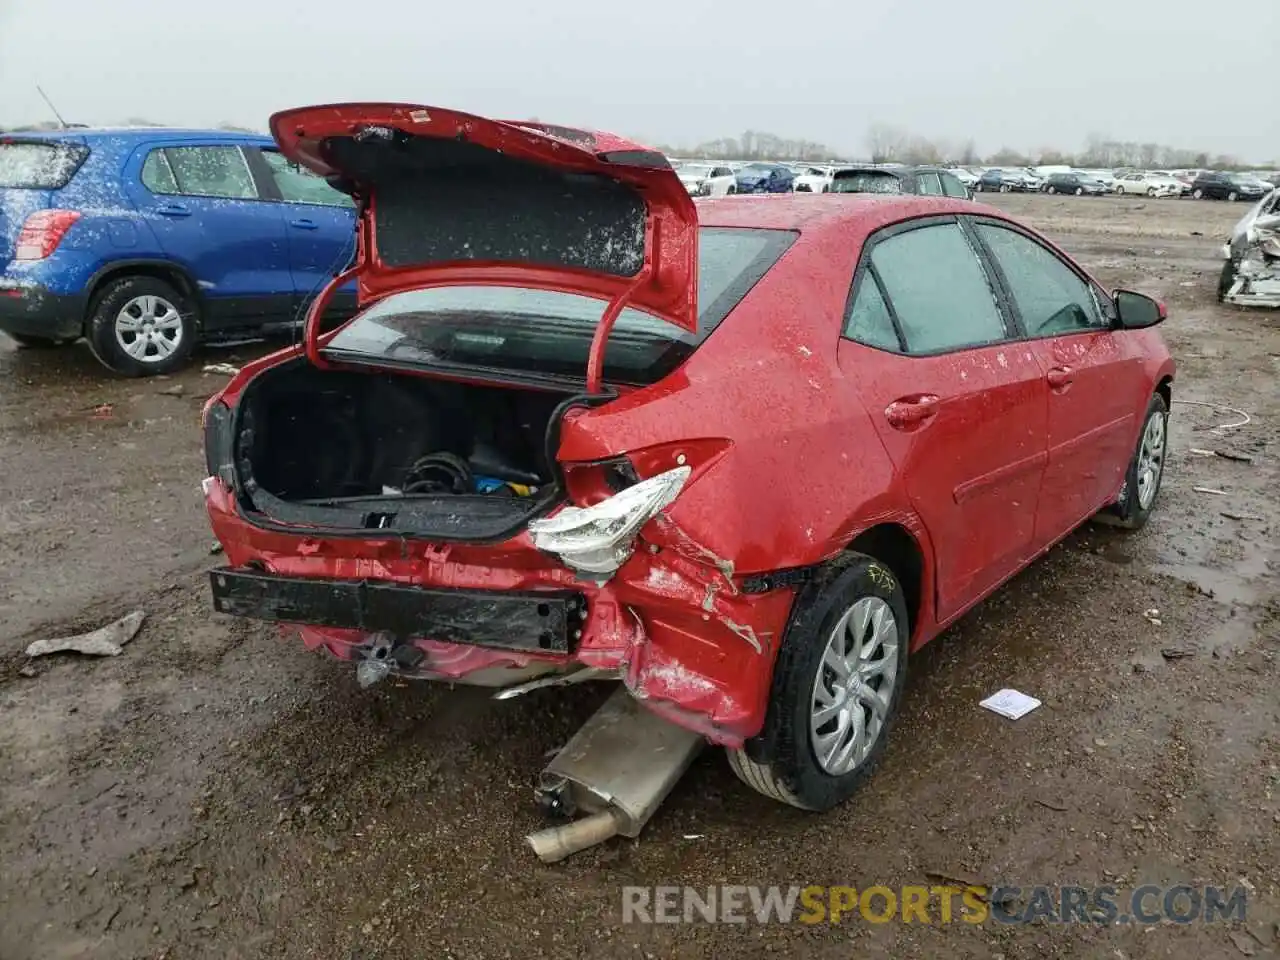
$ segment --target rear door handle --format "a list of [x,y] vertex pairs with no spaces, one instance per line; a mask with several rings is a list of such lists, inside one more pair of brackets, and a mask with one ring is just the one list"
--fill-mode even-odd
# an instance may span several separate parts
[[922,395],[902,398],[891,403],[885,409],[884,414],[890,425],[896,429],[907,430],[925,423],[935,415],[940,401],[938,397],[933,395]]
[[170,203],[159,206],[156,211],[159,215],[178,218],[191,216],[191,211],[183,205]]
[[318,229],[318,224],[312,220],[303,218],[289,221],[290,226],[298,229],[309,230],[314,230]]
[[1062,366],[1050,368],[1046,375],[1046,379],[1050,387],[1056,390],[1060,390],[1064,389],[1072,383],[1073,379],[1072,371],[1070,367]]

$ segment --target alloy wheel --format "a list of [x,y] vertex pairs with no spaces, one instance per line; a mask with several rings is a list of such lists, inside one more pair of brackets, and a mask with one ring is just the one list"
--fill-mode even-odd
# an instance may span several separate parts
[[812,689],[810,716],[810,741],[815,758],[824,772],[837,777],[849,773],[867,758],[883,731],[895,685],[898,668],[898,630],[893,610],[883,598],[871,596],[859,598],[837,622],[827,642]]
[[1145,510],[1150,508],[1157,492],[1162,474],[1166,443],[1166,417],[1160,413],[1156,413],[1149,418],[1145,428],[1138,457],[1137,470],[1138,501],[1141,508]]
[[176,306],[162,297],[151,295],[142,295],[129,300],[118,312],[114,322],[115,337],[121,349],[129,356],[142,363],[158,363],[171,355],[181,344],[185,334],[183,320]]

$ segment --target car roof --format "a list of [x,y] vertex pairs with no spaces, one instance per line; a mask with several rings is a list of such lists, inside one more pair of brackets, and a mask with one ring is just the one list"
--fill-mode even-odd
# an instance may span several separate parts
[[698,202],[700,226],[753,229],[810,230],[865,219],[875,229],[884,224],[923,216],[953,214],[983,214],[1008,219],[996,208],[956,198],[902,194],[815,194],[798,193],[791,194],[710,198]]
[[30,131],[11,131],[0,133],[0,140],[72,140],[89,144],[106,139],[144,141],[152,139],[181,140],[185,139],[209,141],[272,143],[270,135],[213,129],[166,127],[102,127],[88,128],[72,127],[67,129]]

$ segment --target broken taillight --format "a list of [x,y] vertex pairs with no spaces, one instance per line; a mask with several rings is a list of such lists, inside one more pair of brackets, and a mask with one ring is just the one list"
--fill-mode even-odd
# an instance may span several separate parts
[[16,238],[14,259],[20,261],[33,261],[45,259],[53,253],[73,224],[81,218],[81,213],[72,210],[53,209],[38,211],[29,215]]
[[566,506],[551,516],[530,521],[528,531],[536,548],[558,556],[565,565],[582,573],[604,579],[613,574],[631,555],[636,535],[642,526],[677,497],[692,472],[690,466],[681,466],[637,483],[614,495],[587,507]]

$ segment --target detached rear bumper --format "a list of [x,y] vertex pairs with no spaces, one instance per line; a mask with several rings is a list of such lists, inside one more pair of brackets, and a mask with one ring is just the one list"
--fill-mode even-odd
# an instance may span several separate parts
[[81,336],[83,331],[84,300],[82,296],[55,294],[40,286],[19,285],[0,277],[0,331],[25,336],[47,338],[51,340],[75,339]]

